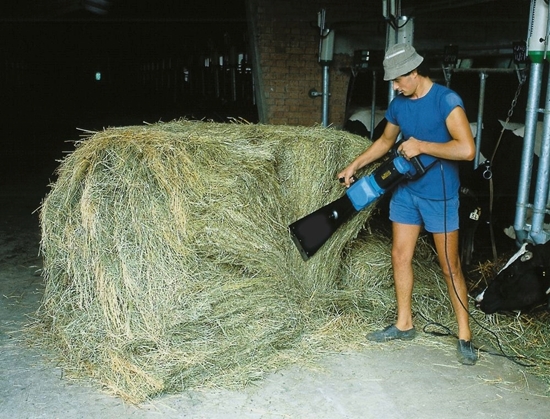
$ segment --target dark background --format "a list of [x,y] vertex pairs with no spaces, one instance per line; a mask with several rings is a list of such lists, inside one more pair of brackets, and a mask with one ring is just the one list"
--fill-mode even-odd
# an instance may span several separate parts
[[[256,122],[257,114],[251,89],[251,75],[247,60],[248,51],[245,0],[233,0],[221,3],[213,0],[191,1],[131,1],[127,0],[95,1],[72,1],[51,0],[38,2],[25,0],[13,2],[4,9],[0,23],[0,50],[2,54],[0,73],[2,120],[0,126],[1,154],[0,180],[2,188],[10,190],[33,187],[44,189],[55,178],[54,171],[64,153],[74,149],[73,142],[79,139],[82,132],[76,129],[99,130],[105,127],[149,123],[183,117],[212,119],[222,121],[228,116],[242,116]],[[233,78],[237,81],[237,92],[230,90]]]

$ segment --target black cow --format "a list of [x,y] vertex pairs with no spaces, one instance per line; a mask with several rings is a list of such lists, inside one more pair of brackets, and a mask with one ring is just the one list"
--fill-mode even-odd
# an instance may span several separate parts
[[[514,244],[506,238],[516,239],[515,233],[511,227],[515,220],[520,172],[522,164],[523,138],[524,124],[516,123],[506,125],[507,129],[503,130],[504,122],[495,119],[484,123],[481,162],[477,168],[471,170],[471,162],[460,162],[461,197],[460,206],[461,258],[463,265],[470,265],[477,254],[473,248],[482,248],[489,249],[490,245],[488,239],[493,235],[487,229],[491,229],[498,236],[495,245],[498,251],[508,251]],[[540,141],[537,134],[531,172],[532,180],[529,187],[529,202],[533,202],[536,190],[535,182],[539,165]],[[500,142],[495,154],[494,146],[489,146],[491,142],[496,139]],[[494,161],[482,159],[488,157]]]
[[541,245],[536,245],[525,243],[517,253],[512,257],[484,291],[476,297],[476,305],[487,314],[504,311],[528,309],[549,301],[550,295],[550,241]]

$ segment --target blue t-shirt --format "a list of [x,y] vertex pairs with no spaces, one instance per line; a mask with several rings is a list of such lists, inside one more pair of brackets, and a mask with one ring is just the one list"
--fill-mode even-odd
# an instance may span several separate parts
[[[451,137],[445,122],[448,116],[455,107],[459,106],[464,108],[462,100],[458,94],[444,86],[434,83],[429,92],[423,97],[414,99],[398,94],[391,102],[385,116],[388,121],[400,128],[404,140],[413,137],[419,140],[442,143],[450,141]],[[408,187],[412,193],[423,198],[438,200],[453,198],[458,195],[460,183],[459,184],[458,162],[449,160],[440,159],[437,163],[421,177],[416,180],[401,182],[398,187]],[[443,167],[443,174],[440,168],[440,161]],[[443,178],[446,183],[443,189]]]

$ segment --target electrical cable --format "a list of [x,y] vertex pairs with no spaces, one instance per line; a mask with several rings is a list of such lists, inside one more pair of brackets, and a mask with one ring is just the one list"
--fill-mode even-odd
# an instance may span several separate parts
[[[406,26],[409,22],[411,18],[410,16],[398,16],[390,15],[387,19],[386,17],[386,22],[396,31]],[[399,25],[399,19],[403,17],[404,17],[406,18],[403,24]]]
[[[499,349],[501,353],[494,353],[477,347],[477,349],[488,354],[498,356],[502,356],[523,367],[534,367],[534,364],[526,364],[517,360],[518,356],[512,356],[505,353],[499,338],[497,334],[483,325],[473,316],[460,297],[456,288],[449,258],[447,242],[447,201],[444,170],[441,160],[439,163],[442,180],[444,207],[444,245],[445,259],[451,283],[456,296],[459,302],[468,315],[468,317],[473,319],[480,328],[493,335],[497,343]],[[436,336],[445,336],[450,335],[457,338],[459,337],[452,333],[448,327],[436,322],[430,322],[424,326],[424,332],[432,334]],[[427,328],[432,325],[441,327],[447,331],[447,333],[431,332],[427,332]],[[427,321],[426,317],[421,314],[421,315]]]

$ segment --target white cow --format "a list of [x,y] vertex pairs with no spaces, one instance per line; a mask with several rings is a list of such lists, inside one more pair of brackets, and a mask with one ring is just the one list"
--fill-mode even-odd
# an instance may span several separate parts
[[[372,119],[372,115],[371,108],[359,108],[353,112],[349,119],[351,121],[358,121],[362,123],[368,130],[370,130]],[[375,113],[374,118],[375,121],[374,125],[375,127],[384,119],[386,110],[380,109],[375,109]]]

